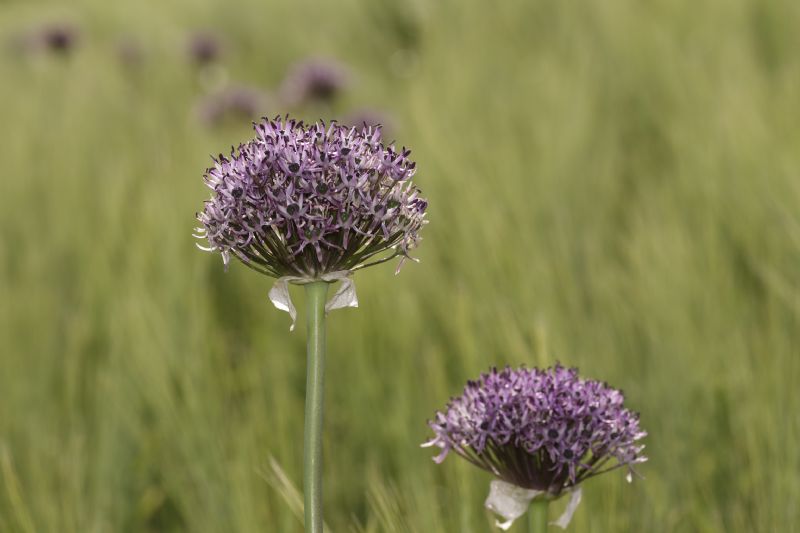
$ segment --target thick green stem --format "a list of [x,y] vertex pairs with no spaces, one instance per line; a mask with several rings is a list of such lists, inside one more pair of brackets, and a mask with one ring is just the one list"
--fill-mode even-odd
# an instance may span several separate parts
[[322,438],[324,386],[325,326],[325,304],[328,285],[326,282],[315,282],[306,285],[307,309],[307,369],[304,442],[304,499],[305,533],[323,533],[322,476]]
[[548,507],[549,501],[543,498],[535,498],[531,503],[528,512],[528,533],[546,533],[548,526]]

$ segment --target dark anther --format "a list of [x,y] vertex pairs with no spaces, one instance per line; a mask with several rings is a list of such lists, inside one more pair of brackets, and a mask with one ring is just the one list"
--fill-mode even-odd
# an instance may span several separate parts
[[567,459],[572,459],[574,455],[573,451],[569,449],[567,449],[563,451],[563,456]]
[[237,187],[232,190],[232,193],[233,197],[238,198],[242,196],[243,192],[243,190],[242,189]]
[[558,433],[556,430],[552,429],[551,429],[549,430],[548,431],[548,437],[551,439],[555,439],[558,437]]
[[300,168],[300,165],[297,163],[290,163],[288,166],[289,170],[292,172],[298,172]]
[[287,206],[286,210],[288,214],[293,216],[294,215],[299,212],[299,206],[295,204],[291,204]]
[[484,431],[488,429],[488,422],[484,421],[482,422],[481,422],[480,426],[479,426],[481,430],[485,430]]
[[351,149],[346,147],[344,147],[340,149],[340,154],[344,156],[348,155],[351,151]]
[[319,183],[316,188],[316,192],[321,195],[323,195],[327,193],[329,189],[328,185],[324,183]]

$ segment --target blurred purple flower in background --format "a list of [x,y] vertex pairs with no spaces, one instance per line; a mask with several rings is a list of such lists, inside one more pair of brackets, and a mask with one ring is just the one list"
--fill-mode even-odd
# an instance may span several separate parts
[[126,37],[119,40],[116,47],[117,55],[121,64],[127,67],[138,67],[144,62],[144,52],[140,43],[132,37]]
[[49,52],[56,54],[65,56],[72,52],[76,46],[80,37],[80,33],[76,26],[67,22],[52,22],[30,30],[14,38],[11,43],[18,52],[26,53]]
[[204,177],[213,194],[198,217],[201,225],[196,236],[209,244],[204,250],[220,252],[227,266],[232,255],[254,270],[274,277],[293,276],[314,279],[333,272],[353,271],[398,257],[403,261],[420,240],[418,232],[425,223],[426,201],[411,181],[416,165],[408,157],[411,151],[381,144],[379,130],[374,128],[350,128],[333,123],[327,125],[323,122],[308,125],[294,120],[276,118],[255,124],[256,138],[231,151],[230,158],[220,155]]
[[292,106],[320,103],[329,104],[350,84],[350,73],[348,69],[336,60],[321,57],[307,59],[292,66],[281,86],[280,93],[282,101],[287,105]]
[[65,23],[54,23],[44,27],[40,30],[39,39],[42,45],[46,48],[52,51],[62,53],[66,53],[73,49],[77,42],[78,38],[78,30],[72,25]]
[[190,59],[198,66],[205,66],[218,60],[222,53],[222,43],[218,37],[208,32],[199,31],[191,35],[188,42],[188,51]]
[[269,102],[269,96],[258,88],[241,85],[231,85],[213,93],[202,99],[197,106],[197,112],[200,120],[209,125],[219,125],[227,119],[243,120],[253,120],[266,113]]
[[391,138],[391,133],[394,127],[394,122],[391,116],[386,112],[379,110],[367,108],[359,108],[348,113],[341,119],[340,123],[347,126],[351,126],[359,128],[380,126],[381,135],[385,138]]

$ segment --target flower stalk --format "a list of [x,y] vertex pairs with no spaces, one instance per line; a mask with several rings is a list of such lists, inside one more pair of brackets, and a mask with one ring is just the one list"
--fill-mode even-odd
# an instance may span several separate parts
[[324,391],[325,341],[325,306],[328,282],[321,281],[305,284],[307,304],[307,369],[304,438],[304,511],[306,533],[323,533],[322,476],[322,442]]
[[535,498],[531,503],[528,513],[528,533],[546,533],[548,525],[548,512],[549,502],[546,498],[540,497],[542,498]]

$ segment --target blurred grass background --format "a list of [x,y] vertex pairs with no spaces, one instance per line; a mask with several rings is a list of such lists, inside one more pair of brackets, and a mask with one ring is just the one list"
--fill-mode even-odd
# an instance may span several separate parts
[[[302,527],[268,465],[272,455],[298,487],[301,479],[304,330],[288,334],[288,319],[265,298],[271,282],[235,264],[226,275],[218,258],[194,248],[194,214],[208,195],[201,178],[210,156],[251,136],[247,119],[209,127],[198,120],[194,108],[209,88],[198,68],[186,61],[186,41],[195,30],[213,31],[225,44],[215,75],[273,92],[293,62],[314,55],[334,56],[354,72],[354,85],[329,107],[294,111],[305,119],[333,118],[362,105],[383,110],[393,118],[393,137],[414,149],[420,184],[432,205],[419,258],[395,278],[390,267],[371,269],[356,276],[362,309],[336,312],[330,316],[325,455],[326,520],[338,532],[490,532],[494,519],[482,508],[490,477],[455,459],[437,467],[418,445],[430,435],[424,422],[473,376],[493,365],[545,365],[560,361],[624,389],[630,406],[642,412],[650,459],[640,470],[646,479],[629,486],[618,473],[588,481],[571,532],[800,532],[800,394],[800,180],[800,4],[787,0],[522,1],[518,2],[343,0],[334,3],[188,0],[121,2],[86,0],[58,3],[7,0],[0,2],[0,122],[0,532],[300,532]],[[23,53],[9,42],[32,27],[65,20],[80,32],[69,54]],[[136,65],[120,64],[118,47],[124,38],[138,46]],[[286,112],[274,103],[264,113]]]

